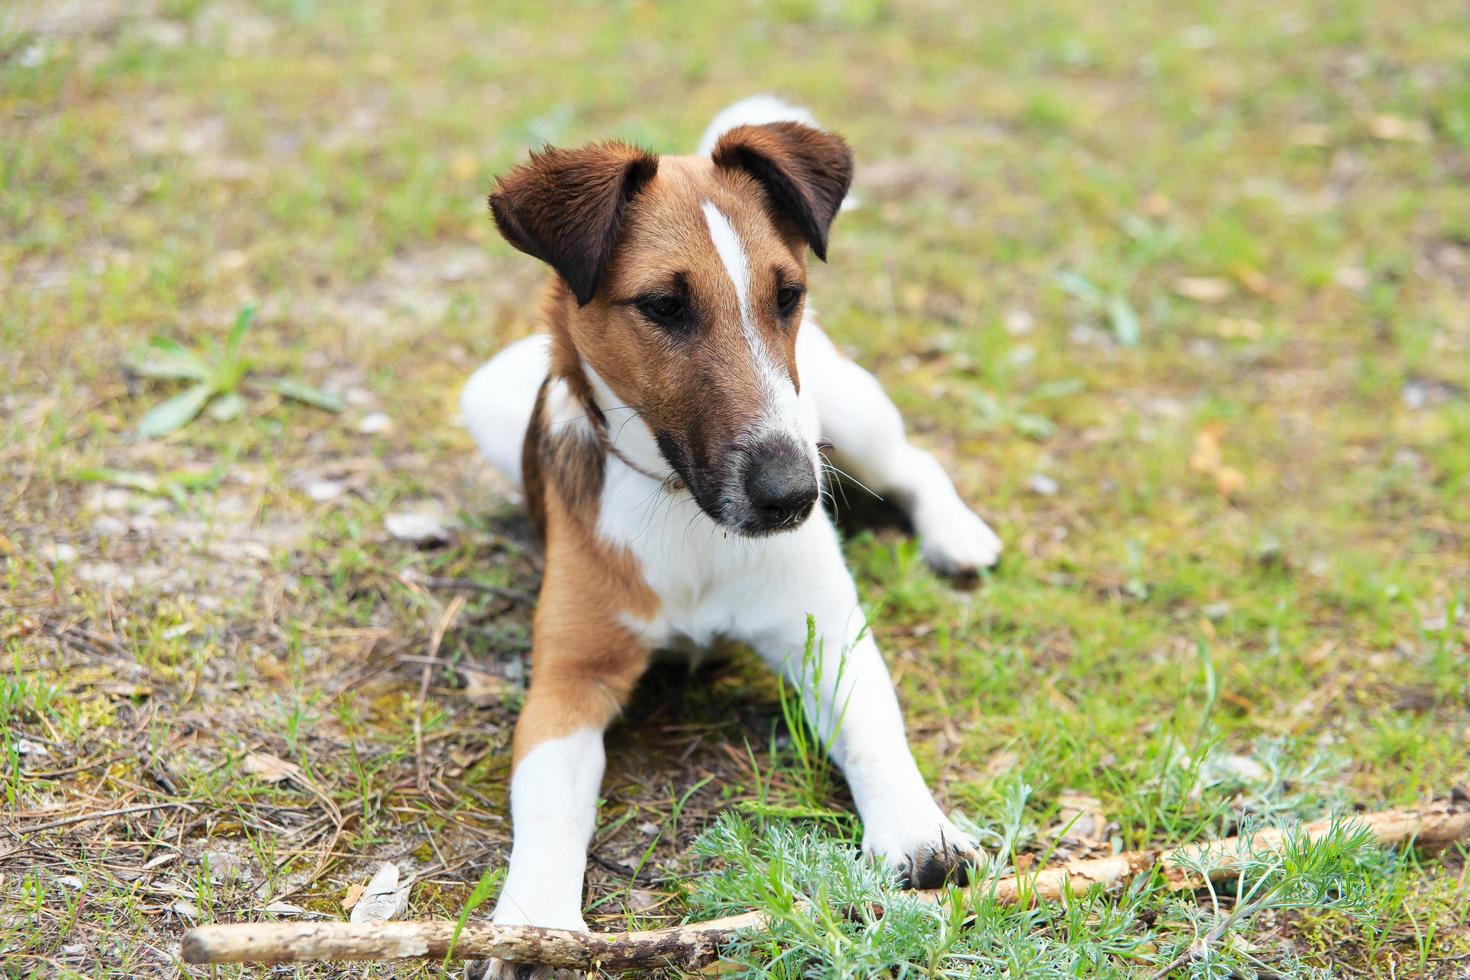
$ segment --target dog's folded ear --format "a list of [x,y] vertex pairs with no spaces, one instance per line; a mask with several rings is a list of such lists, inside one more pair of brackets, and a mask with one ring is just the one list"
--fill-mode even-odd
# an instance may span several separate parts
[[609,142],[570,150],[547,147],[531,154],[531,160],[498,179],[488,202],[497,226],[510,245],[549,264],[565,281],[581,306],[593,298],[616,243],[626,203],[657,173],[658,159],[653,154],[619,142]]
[[712,154],[717,167],[744,170],[764,186],[773,207],[794,225],[818,257],[825,261],[828,230],[849,188],[854,168],[851,150],[841,137],[797,122],[776,122],[767,124],[736,126],[721,136]]

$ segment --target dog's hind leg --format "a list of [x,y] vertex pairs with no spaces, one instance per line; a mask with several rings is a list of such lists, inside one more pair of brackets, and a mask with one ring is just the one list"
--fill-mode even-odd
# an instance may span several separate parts
[[941,464],[931,453],[907,441],[902,417],[874,376],[841,353],[816,323],[809,319],[802,326],[798,339],[798,371],[804,385],[814,390],[823,438],[830,442],[837,466],[877,495],[894,501],[905,511],[913,525],[927,562],[945,573],[967,573],[995,564],[1002,549],[1000,538],[963,502]]
[[522,487],[522,448],[539,389],[548,372],[550,337],[544,334],[536,334],[512,343],[476,371],[465,385],[460,400],[462,418],[486,460],[519,491]]

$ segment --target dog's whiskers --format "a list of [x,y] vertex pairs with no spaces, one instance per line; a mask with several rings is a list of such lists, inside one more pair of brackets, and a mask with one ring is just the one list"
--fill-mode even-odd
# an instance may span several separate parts
[[868,493],[877,500],[884,500],[883,496],[868,486],[856,477],[839,467],[834,463],[823,457],[823,466],[833,472],[849,480]]

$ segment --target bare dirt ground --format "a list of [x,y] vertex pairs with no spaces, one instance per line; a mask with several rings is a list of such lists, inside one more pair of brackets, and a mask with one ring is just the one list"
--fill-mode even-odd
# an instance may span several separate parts
[[[1064,0],[987,13],[965,4],[786,3],[762,16],[641,4],[489,10],[468,3],[174,2],[19,4],[0,10],[0,921],[5,975],[173,975],[188,925],[245,918],[342,917],[381,862],[410,878],[410,915],[457,917],[474,882],[506,857],[509,739],[524,685],[539,555],[529,525],[479,462],[454,416],[459,384],[504,342],[529,331],[541,271],[496,240],[482,205],[491,178],[535,144],[619,136],[682,152],[721,105],[757,90],[778,90],[843,131],[859,150],[858,208],[838,220],[831,264],[813,273],[812,298],[832,334],[876,372],[1009,547],[1003,567],[975,584],[936,578],[891,522],[853,518],[848,551],[904,699],[917,754],[947,803],[987,828],[1025,783],[1023,853],[1080,855],[1232,832],[1245,818],[1414,803],[1470,783],[1466,603],[1470,546],[1470,28],[1458,4],[1180,3],[1111,9]],[[774,682],[741,654],[692,676],[658,669],[614,732],[586,902],[601,929],[678,921],[700,868],[689,842],[726,809],[850,834],[841,780],[816,781],[795,762]],[[1469,948],[1464,857],[1452,852],[1383,869],[1368,918],[1303,910],[1256,922],[1253,948],[1351,976],[1462,975]],[[239,351],[241,402],[154,439],[138,434],[146,413],[188,386],[138,374],[138,352],[156,335],[198,350],[221,344],[244,306],[259,306]],[[1148,952],[1105,960],[1119,976],[1146,968]],[[322,392],[317,405],[282,392],[281,380]],[[406,513],[432,533],[394,535]]]

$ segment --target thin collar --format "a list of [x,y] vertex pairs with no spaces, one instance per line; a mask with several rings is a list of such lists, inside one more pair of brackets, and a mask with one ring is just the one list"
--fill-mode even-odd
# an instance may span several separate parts
[[661,485],[661,489],[672,492],[684,489],[684,482],[675,471],[666,476],[659,477],[633,461],[616,446],[611,437],[606,416],[590,390],[586,390],[585,397],[597,424],[601,439],[608,453],[632,470],[650,480]]

